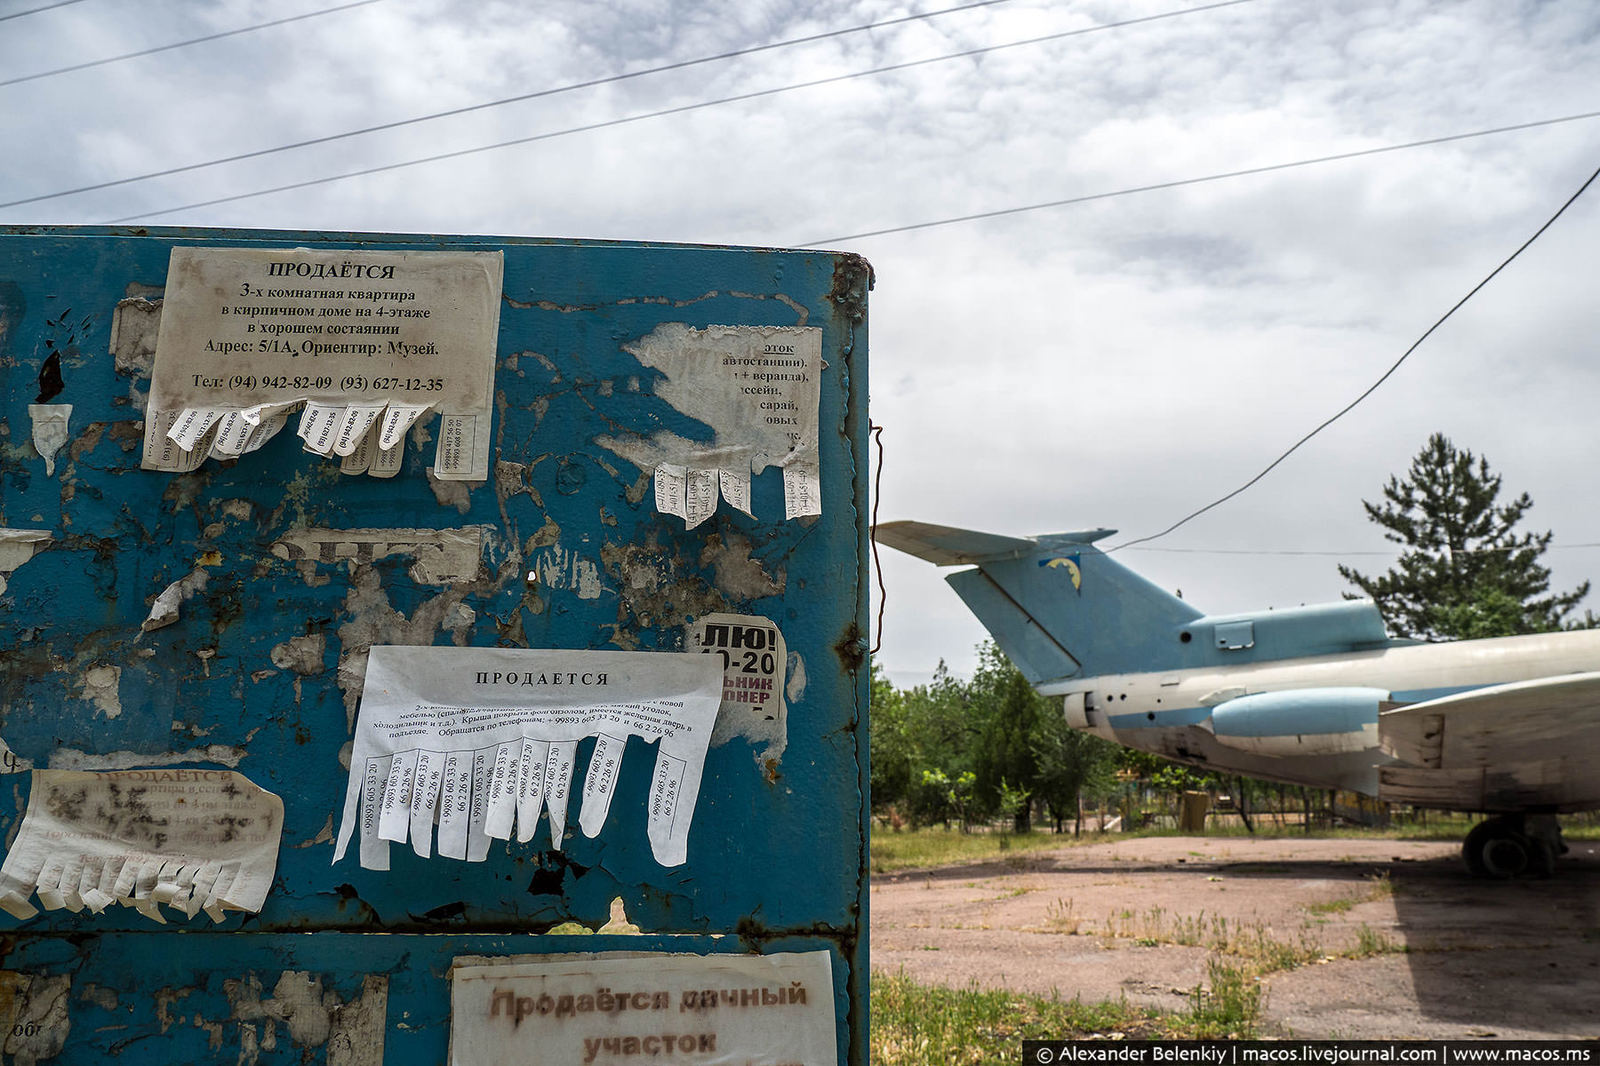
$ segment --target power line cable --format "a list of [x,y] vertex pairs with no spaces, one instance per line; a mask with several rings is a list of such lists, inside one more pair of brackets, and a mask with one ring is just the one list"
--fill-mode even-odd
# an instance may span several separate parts
[[258,31],[264,29],[301,21],[376,3],[383,0],[356,0],[335,7],[274,20],[243,28],[226,31],[142,50],[7,79],[0,81],[0,87],[8,86],[101,66]]
[[[1407,549],[1399,547],[1387,550],[1353,550],[1343,551],[1321,550],[1178,548],[1167,547],[1137,546],[1129,549],[1145,552],[1263,557],[1376,557],[1387,557],[1401,554]],[[1455,555],[1490,554],[1524,550],[1520,547],[1452,549]],[[1600,542],[1581,542],[1569,544],[1549,544],[1546,550],[1571,550],[1600,548]]]
[[27,10],[0,15],[0,21],[5,21],[43,12],[81,2],[81,0],[59,0],[57,2]]
[[[109,223],[119,223],[212,206],[435,162],[663,117],[746,101],[959,59],[1099,32],[1191,14],[1250,3],[1256,0],[1221,0],[1215,3],[979,48],[751,92],[573,127],[321,177],[173,207],[105,220]],[[28,201],[17,201],[0,207],[14,206]]]
[[125,185],[137,182],[275,154],[374,133],[623,81],[837,37],[1004,3],[1011,0],[978,0],[973,3],[785,40],[588,80],[370,126],[127,177],[0,203],[0,209]]
[[1120,544],[1107,550],[1114,551],[1155,540],[1168,535],[1195,518],[1236,497],[1257,483],[1303,445],[1357,406],[1388,380],[1421,344],[1552,226],[1600,175],[1598,167],[1544,224],[1438,319],[1370,386],[1352,401],[1302,437],[1253,477],[1234,490],[1189,514],[1160,532]]
[[816,240],[791,247],[809,248],[879,236],[940,227],[1132,195],[1363,157],[1600,117],[1600,110],[1583,113],[1366,149],[1133,187],[1015,207],[999,209]]

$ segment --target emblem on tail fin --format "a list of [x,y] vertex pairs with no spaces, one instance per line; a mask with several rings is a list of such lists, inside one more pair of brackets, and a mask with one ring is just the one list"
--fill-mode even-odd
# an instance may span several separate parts
[[1039,560],[1038,566],[1056,569],[1065,569],[1076,591],[1081,595],[1082,578],[1081,569],[1081,557],[1075,554],[1066,556],[1057,556]]

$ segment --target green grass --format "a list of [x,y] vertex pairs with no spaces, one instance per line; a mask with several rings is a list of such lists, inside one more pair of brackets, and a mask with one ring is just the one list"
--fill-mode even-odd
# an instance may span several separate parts
[[1259,1010],[1259,988],[1251,979],[1223,966],[1209,969],[1210,988],[1196,993],[1187,1012],[1163,1012],[1122,1002],[1086,1004],[1076,1000],[976,989],[954,989],[922,985],[903,974],[874,973],[872,979],[871,1061],[877,1066],[930,1066],[948,1063],[970,1066],[1016,1062],[1022,1038],[1084,1038],[1119,1034],[1130,1039],[1185,1039],[1255,1035],[1255,1018]]
[[[1196,840],[1246,838],[1252,836],[1238,823],[1209,823],[1205,833],[1197,836],[1168,828],[1149,828],[1127,833],[1086,833],[1081,837],[1044,831],[1017,834],[983,831],[963,833],[956,829],[929,828],[895,831],[876,826],[871,839],[873,872],[880,873],[1017,859],[1019,863],[1030,852],[1137,838],[1188,836]],[[1316,830],[1311,836],[1318,839],[1415,840],[1459,842],[1479,819],[1469,817],[1430,814],[1426,825],[1400,825],[1385,829],[1341,828]],[[1277,825],[1264,816],[1258,816],[1255,838],[1306,838],[1301,825]],[[1563,818],[1563,831],[1570,840],[1600,840],[1600,825]]]
[[1384,954],[1403,953],[1405,948],[1390,938],[1363,923],[1357,930],[1357,946],[1346,954],[1347,958],[1362,959]]
[[[1075,840],[1069,833],[1033,832],[1025,834],[1003,834],[991,832],[963,833],[955,829],[929,828],[909,831],[875,830],[872,840],[872,869],[877,873],[1006,860],[1025,856],[1029,852],[1071,846]],[[1111,835],[1097,837],[1085,834],[1081,842],[1113,840]]]

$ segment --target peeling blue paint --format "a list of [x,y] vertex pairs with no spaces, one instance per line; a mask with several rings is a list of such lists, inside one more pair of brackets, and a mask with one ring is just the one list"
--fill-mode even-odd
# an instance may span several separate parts
[[[448,960],[453,954],[593,950],[832,950],[843,1061],[866,1063],[866,669],[861,657],[838,654],[866,629],[864,445],[866,434],[865,262],[837,253],[506,239],[178,230],[54,230],[0,229],[0,424],[0,527],[49,530],[50,545],[8,575],[0,597],[0,739],[32,765],[229,765],[285,799],[285,829],[275,885],[261,914],[158,929],[130,910],[0,919],[8,944],[0,970],[71,979],[69,1031],[55,1062],[232,1060],[253,1039],[255,1062],[302,1061],[284,1020],[238,1018],[238,981],[257,980],[266,999],[284,972],[313,974],[325,1002],[354,1003],[384,979],[386,1063],[439,1063],[448,1033]],[[774,618],[807,672],[781,764],[760,768],[742,739],[711,750],[684,867],[657,866],[639,826],[570,838],[552,852],[545,827],[530,845],[496,845],[483,865],[419,859],[399,848],[390,874],[331,864],[330,820],[342,802],[361,651],[369,643],[681,650],[686,621],[714,610]],[[256,454],[181,476],[139,469],[143,396],[149,391],[151,327],[171,247],[220,246],[501,249],[505,252],[490,482],[470,489],[430,483],[422,450],[408,444],[404,470],[390,481],[345,476],[285,432]],[[752,481],[755,520],[723,506],[699,529],[655,513],[647,472],[595,444],[598,435],[668,431],[703,440],[710,431],[653,395],[654,376],[623,347],[664,323],[821,326],[826,363],[821,404],[824,515],[784,523],[781,473],[773,468]],[[476,571],[437,578],[424,545],[367,554],[339,546],[338,531],[456,531],[482,528]],[[26,406],[60,373],[52,403],[73,404],[71,434],[50,477],[25,434]],[[612,823],[643,810],[652,756],[634,741],[624,762]],[[534,936],[567,921],[598,929],[618,896],[643,937]],[[147,627],[157,596],[198,570],[205,578],[175,592],[177,617]],[[0,812],[0,833],[13,834],[27,800],[25,776]],[[306,1051],[313,1061],[365,1062],[323,1044]]]

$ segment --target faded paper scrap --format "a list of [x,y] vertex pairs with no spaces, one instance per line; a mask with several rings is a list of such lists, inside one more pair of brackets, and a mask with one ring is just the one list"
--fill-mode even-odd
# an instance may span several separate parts
[[170,583],[155,599],[146,620],[141,624],[141,632],[149,632],[173,624],[178,620],[182,603],[205,589],[209,576],[208,572],[201,568],[196,568],[184,577]]
[[0,774],[9,774],[29,771],[33,769],[32,762],[16,755],[3,739],[0,739]]
[[649,437],[599,438],[598,443],[654,474],[658,512],[683,518],[690,529],[714,514],[719,496],[735,508],[751,515],[750,477],[773,465],[783,469],[786,518],[820,514],[819,406],[822,369],[821,330],[815,327],[717,326],[700,329],[669,322],[624,349],[664,376],[654,392],[677,410],[711,427],[715,436],[711,442],[693,441],[665,431]]
[[696,654],[433,647],[373,646],[368,657],[343,814],[333,862],[339,862],[359,828],[360,863],[365,869],[389,869],[389,844],[410,841],[418,856],[432,855],[436,825],[439,855],[473,862],[486,859],[491,839],[531,841],[542,812],[548,816],[552,848],[561,848],[580,741],[594,739],[583,780],[578,825],[586,836],[595,837],[605,823],[629,737],[659,743],[645,821],[653,855],[664,867],[683,864],[706,752],[717,714],[722,682],[721,664]]
[[746,1064],[758,1066],[839,1062],[831,954],[823,951],[759,955],[598,953],[560,961],[452,966],[450,1066],[510,1066],[535,1061],[611,1066],[647,1061]]
[[145,423],[144,468],[179,472],[194,469],[206,457],[231,458],[254,451],[275,433],[292,410],[301,410],[298,433],[307,451],[339,461],[341,471],[389,477],[399,468],[401,435],[427,411],[441,412],[441,451],[435,462],[436,477],[483,481],[488,475],[488,432],[503,269],[502,252],[466,252],[179,247],[171,251]]
[[327,564],[349,561],[367,566],[392,555],[410,555],[414,561],[408,572],[410,579],[420,584],[445,585],[477,579],[484,549],[493,526],[471,525],[466,527],[438,529],[381,528],[332,529],[316,527],[291,529],[271,545],[272,554],[277,558],[296,562],[306,560]]
[[220,923],[228,910],[259,912],[273,880],[283,819],[282,801],[232,770],[160,769],[107,772],[33,770],[31,795],[21,829],[0,870],[0,907],[21,919],[37,913],[27,900],[35,892],[43,908],[98,913],[117,902],[163,924],[162,904],[191,918],[201,910]]
[[5,592],[10,575],[48,546],[54,537],[48,530],[0,528],[0,594]]
[[61,447],[65,445],[69,436],[69,425],[72,408],[71,404],[29,404],[28,411],[32,424],[32,443],[44,462],[46,477],[53,476],[55,471],[55,458]]

